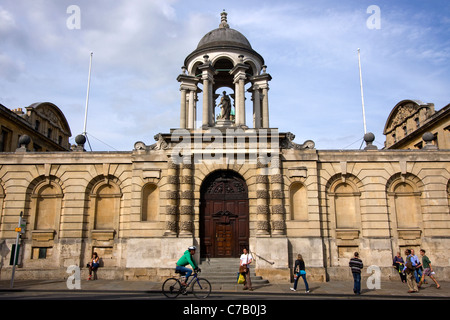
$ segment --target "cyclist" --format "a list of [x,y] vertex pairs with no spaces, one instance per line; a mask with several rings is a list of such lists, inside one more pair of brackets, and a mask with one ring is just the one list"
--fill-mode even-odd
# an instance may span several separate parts
[[186,282],[187,282],[189,277],[192,273],[192,271],[190,268],[186,268],[186,265],[191,265],[192,269],[196,272],[200,271],[195,261],[193,256],[194,256],[196,250],[196,246],[190,246],[184,253],[183,255],[178,261],[176,265],[176,269],[174,270],[181,272],[186,273],[186,277],[184,282],[182,282],[182,286],[186,286]]

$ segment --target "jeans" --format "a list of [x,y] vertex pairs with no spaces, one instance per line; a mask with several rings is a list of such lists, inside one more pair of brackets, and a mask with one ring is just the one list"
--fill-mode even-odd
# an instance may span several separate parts
[[306,274],[299,274],[298,272],[297,277],[298,278],[294,278],[294,284],[293,288],[296,290],[297,289],[297,285],[299,277],[302,277],[304,281],[305,285],[306,292],[307,291],[309,291],[309,288],[308,283],[306,279]]
[[181,272],[186,273],[186,280],[185,280],[187,283],[188,279],[192,273],[192,269],[186,267],[180,266],[176,266],[176,269],[174,270]]
[[417,283],[419,283],[422,276],[422,270],[420,268],[416,268],[414,272],[414,275]]
[[353,290],[355,294],[360,294],[361,288],[361,274],[359,273],[351,273],[353,274],[354,282],[354,286]]

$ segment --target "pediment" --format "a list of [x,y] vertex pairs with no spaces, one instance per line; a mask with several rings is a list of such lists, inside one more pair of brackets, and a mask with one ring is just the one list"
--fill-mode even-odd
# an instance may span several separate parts
[[419,112],[420,109],[424,107],[428,107],[428,104],[422,102],[418,100],[403,100],[396,105],[391,112],[386,122],[383,134],[387,134],[398,126],[404,123],[408,118],[412,117]]

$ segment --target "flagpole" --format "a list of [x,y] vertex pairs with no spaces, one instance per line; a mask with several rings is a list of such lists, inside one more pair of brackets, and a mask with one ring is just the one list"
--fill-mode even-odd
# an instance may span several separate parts
[[364,104],[363,88],[362,79],[361,67],[360,54],[360,50],[358,47],[358,59],[359,67],[360,85],[361,92],[362,106],[363,120],[364,130],[364,134],[367,134],[366,127],[365,111]]
[[89,72],[88,79],[87,92],[85,110],[85,115],[84,122],[83,135],[87,136],[86,135],[87,116],[88,112],[88,103],[89,99],[90,85],[91,73],[92,63],[93,51],[92,53],[91,51],[90,56]]

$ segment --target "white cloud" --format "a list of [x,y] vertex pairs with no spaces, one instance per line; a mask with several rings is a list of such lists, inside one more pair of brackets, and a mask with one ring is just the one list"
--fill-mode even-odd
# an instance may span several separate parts
[[[4,0],[0,8],[0,36],[4,42],[0,59],[0,103],[11,107],[26,106],[38,101],[51,101],[63,110],[72,128],[73,138],[82,131],[89,58],[89,52],[94,51],[88,129],[95,136],[120,150],[131,150],[135,141],[153,142],[153,135],[178,126],[179,98],[179,85],[176,80],[186,56],[194,49],[203,35],[219,25],[223,4],[227,11],[229,24],[248,38],[254,49],[262,55],[273,78],[269,94],[271,125],[296,134],[298,141],[314,139],[318,148],[343,148],[362,136],[361,100],[356,48],[361,47],[361,52],[368,128],[375,133],[377,140],[383,142],[382,130],[389,112],[398,101],[409,98],[436,103],[436,110],[448,103],[450,44],[447,33],[450,24],[443,11],[431,6],[425,8],[409,1],[379,1],[382,22],[380,30],[369,30],[366,25],[368,1],[351,1],[339,5],[332,1],[230,1],[225,4],[208,1],[110,1],[100,0],[94,1]],[[81,11],[81,30],[69,30],[66,26],[67,6],[77,4]],[[94,151],[110,148],[92,140]]]

